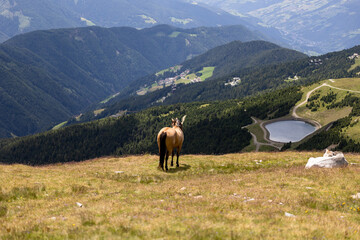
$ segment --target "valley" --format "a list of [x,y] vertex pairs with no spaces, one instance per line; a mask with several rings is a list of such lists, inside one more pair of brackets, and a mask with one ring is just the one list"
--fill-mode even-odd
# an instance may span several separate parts
[[214,0],[199,0],[197,1],[211,6],[220,8],[234,15],[239,16],[249,21],[265,27],[271,27],[278,30],[289,45],[293,48],[305,52],[310,55],[317,55],[352,47],[359,42],[359,18],[358,13],[360,5],[358,1],[354,0],[343,1],[339,0],[278,0],[262,1],[258,0],[246,1],[238,1],[226,0],[222,1]]

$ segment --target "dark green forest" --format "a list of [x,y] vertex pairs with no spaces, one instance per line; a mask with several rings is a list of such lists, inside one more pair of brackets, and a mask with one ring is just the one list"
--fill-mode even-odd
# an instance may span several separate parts
[[262,118],[271,118],[278,117],[288,114],[291,107],[300,99],[302,94],[297,87],[293,87],[239,100],[233,100],[179,104],[155,107],[136,113],[117,118],[111,117],[93,122],[80,124],[31,136],[14,139],[8,142],[3,142],[0,149],[0,162],[5,163],[20,163],[32,165],[37,165],[61,162],[78,161],[109,155],[118,155],[152,153],[157,153],[156,135],[161,128],[170,125],[171,118],[187,116],[184,126],[185,140],[182,153],[201,154],[217,154],[239,152],[250,143],[251,137],[247,130],[242,127],[251,123],[251,116]]

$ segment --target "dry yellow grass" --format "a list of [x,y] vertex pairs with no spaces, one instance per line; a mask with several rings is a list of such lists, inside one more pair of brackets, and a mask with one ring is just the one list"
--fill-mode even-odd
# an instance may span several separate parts
[[[352,165],[343,169],[317,169],[305,170],[304,166],[309,156],[321,156],[322,152],[312,153],[282,152],[284,153],[249,153],[218,156],[181,156],[180,160],[181,168],[173,168],[167,173],[157,170],[158,157],[149,155],[120,158],[108,157],[79,163],[63,164],[39,167],[32,167],[20,165],[0,165],[0,238],[7,239],[356,239],[360,238],[360,200],[355,200],[350,197],[360,191],[360,165]],[[346,154],[348,161],[360,164],[360,155]],[[285,217],[286,212],[293,214],[296,217]],[[78,201],[83,207],[76,206]]]

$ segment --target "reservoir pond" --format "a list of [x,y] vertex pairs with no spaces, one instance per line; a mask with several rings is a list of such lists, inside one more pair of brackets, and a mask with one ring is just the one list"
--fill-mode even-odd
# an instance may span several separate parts
[[304,121],[294,120],[285,120],[283,121],[279,121],[267,124],[265,127],[268,131],[270,134],[269,139],[273,141],[285,143],[292,142],[297,142],[301,140],[316,130],[315,126],[312,125]]

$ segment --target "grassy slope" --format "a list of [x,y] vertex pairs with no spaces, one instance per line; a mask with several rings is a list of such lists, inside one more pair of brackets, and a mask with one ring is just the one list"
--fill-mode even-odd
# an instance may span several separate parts
[[215,67],[204,67],[202,71],[198,72],[202,74],[201,77],[202,81],[204,81],[209,78],[213,76],[213,74]]
[[[316,120],[323,125],[327,124],[349,115],[352,109],[351,107],[338,108],[332,109],[327,109],[321,106],[316,112],[312,112],[305,106],[300,107],[297,112],[299,116]],[[342,79],[326,80],[303,89],[304,93],[303,99],[299,101],[299,103],[305,100],[305,96],[307,92],[319,85],[326,83],[334,87],[356,91],[360,91],[360,78],[346,78]],[[360,134],[360,126],[358,117],[353,117],[352,121],[352,125],[343,130],[344,135],[358,142]],[[347,93],[347,91],[331,88],[334,93],[337,93],[337,97],[336,102],[340,101],[344,98]],[[325,95],[330,91],[329,87],[323,87],[313,93],[313,94],[320,93],[320,98]],[[360,97],[360,93],[352,92],[354,96]]]
[[[286,152],[284,153],[252,153],[215,156],[182,156],[180,160],[181,169],[171,168],[169,174],[156,169],[158,157],[149,155],[120,158],[108,157],[80,163],[54,165],[41,167],[31,167],[20,165],[0,165],[0,187],[0,238],[9,239],[41,238],[96,239],[102,238],[155,239],[161,238],[172,239],[229,239],[233,238],[250,239],[359,239],[360,201],[351,199],[351,195],[360,191],[360,165],[352,165],[344,169],[317,169],[305,170],[304,166],[309,157],[323,155],[318,152]],[[360,163],[360,155],[346,154],[349,162]],[[284,212],[292,213],[297,217],[286,217]],[[76,202],[82,203],[83,207],[77,207]]]
[[348,71],[350,72],[351,71],[360,66],[360,60],[358,57],[357,59],[356,57],[355,62]]
[[[302,117],[309,119],[312,119],[317,121],[324,126],[325,125],[331,122],[332,122],[349,115],[351,111],[351,107],[338,108],[332,109],[326,109],[326,107],[319,106],[321,107],[316,111],[312,112],[311,110],[304,105],[298,108],[297,114]],[[320,94],[320,98],[326,95],[331,91],[337,94],[337,102],[340,101],[346,96],[347,92],[345,91],[335,89],[327,87],[323,87],[318,90],[317,90],[310,95],[310,97],[314,95],[315,94]],[[336,86],[330,82],[332,86]],[[306,90],[304,95],[306,95],[307,91]],[[309,88],[313,90],[314,87]],[[355,94],[358,95],[360,94]]]

